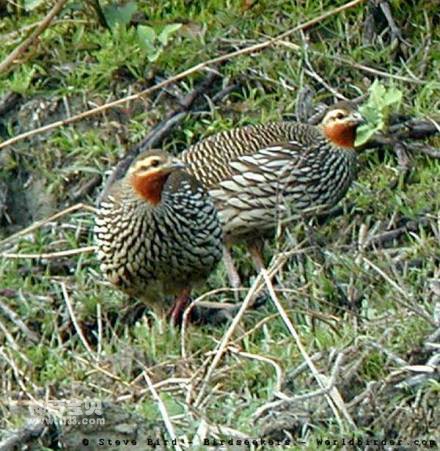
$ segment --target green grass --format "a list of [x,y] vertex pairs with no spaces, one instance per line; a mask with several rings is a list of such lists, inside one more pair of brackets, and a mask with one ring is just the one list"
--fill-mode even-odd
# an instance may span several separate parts
[[[232,352],[228,349],[213,373],[199,407],[194,406],[213,354],[230,325],[189,326],[184,338],[164,320],[151,313],[136,316],[133,303],[102,281],[95,255],[88,253],[52,259],[0,259],[0,301],[16,314],[25,328],[0,308],[1,429],[6,432],[23,424],[30,412],[11,408],[11,400],[105,398],[124,411],[135,413],[167,435],[156,403],[142,374],[152,379],[179,436],[192,439],[204,421],[208,427],[207,437],[227,438],[241,434],[253,438],[303,440],[307,445],[290,445],[289,449],[322,449],[315,440],[356,436],[407,440],[438,437],[440,421],[434,407],[439,385],[433,378],[403,390],[395,385],[416,374],[404,368],[391,354],[411,365],[425,365],[435,351],[424,345],[434,329],[434,310],[439,301],[429,282],[438,278],[438,226],[440,166],[437,161],[421,154],[411,154],[411,171],[405,184],[398,170],[398,160],[390,148],[369,150],[360,156],[360,176],[342,203],[344,214],[318,227],[300,222],[292,225],[283,240],[267,240],[265,252],[268,262],[277,253],[301,248],[302,254],[290,257],[275,278],[277,293],[306,350],[320,372],[330,378],[338,353],[344,355],[334,382],[357,429],[340,413],[337,419],[323,394],[269,407],[257,418],[254,413],[267,403],[277,400],[277,381],[286,397],[302,396],[320,389],[308,366],[295,375],[295,370],[305,361],[272,302],[246,314],[231,339]],[[21,98],[0,119],[0,135],[5,139],[144,89],[201,62],[274,36],[345,2],[252,2],[212,0],[208,2],[139,2],[134,24],[111,31],[104,28],[87,2],[72,2],[8,74],[0,74],[0,95],[15,91]],[[314,103],[333,101],[330,90],[310,76],[308,61],[325,82],[350,99],[366,92],[374,77],[369,73],[334,59],[339,57],[391,74],[381,81],[404,92],[401,112],[410,116],[439,118],[439,38],[431,2],[416,7],[408,2],[391,1],[393,17],[411,46],[399,49],[388,41],[388,32],[365,43],[362,31],[366,5],[329,18],[309,31],[307,49],[298,33],[287,40],[304,48],[299,52],[282,45],[230,60],[216,68],[224,78],[215,88],[235,82],[240,87],[213,108],[201,103],[202,114],[190,114],[166,139],[162,147],[177,153],[206,136],[237,126],[293,117],[298,93],[306,85],[314,88]],[[96,175],[104,176],[148,131],[179,105],[177,99],[190,92],[206,74],[198,72],[163,91],[0,150],[0,190],[8,187],[6,210],[0,197],[0,241],[34,222],[70,206],[75,193]],[[40,254],[91,246],[93,214],[83,208],[0,246],[0,251],[12,254]],[[29,32],[26,27],[42,19],[48,7],[44,3],[29,13],[8,3],[9,15],[0,22],[1,62]],[[136,24],[160,25],[183,23],[155,63],[150,63],[136,38]],[[389,242],[384,249],[358,246],[361,241],[428,214],[426,225]],[[255,274],[249,259],[241,246],[234,253],[246,286],[251,286]],[[196,289],[196,296],[228,285],[222,264],[204,287]],[[93,355],[85,347],[69,314],[68,301]],[[93,206],[100,191],[99,185],[79,201]],[[233,294],[226,292],[208,297],[212,301],[232,300]],[[417,77],[422,83],[403,81],[397,77]],[[28,336],[27,329],[39,335],[38,344]],[[364,392],[365,398],[352,406],[351,401]],[[316,245],[312,250],[306,238]]]

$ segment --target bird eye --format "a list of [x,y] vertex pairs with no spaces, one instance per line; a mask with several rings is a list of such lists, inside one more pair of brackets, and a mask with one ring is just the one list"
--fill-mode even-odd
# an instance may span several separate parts
[[344,118],[344,114],[342,112],[338,112],[336,116],[336,119],[342,119]]
[[160,161],[156,159],[155,159],[151,161],[151,166],[154,167],[158,167],[160,165]]

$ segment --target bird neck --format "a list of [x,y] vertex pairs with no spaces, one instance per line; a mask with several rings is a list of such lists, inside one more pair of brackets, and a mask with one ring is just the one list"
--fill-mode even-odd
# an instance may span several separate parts
[[131,184],[133,189],[142,199],[146,201],[153,206],[157,206],[161,203],[163,194],[164,186],[170,174],[168,173],[158,172],[160,173],[150,174],[146,176],[132,175],[131,178]]
[[348,124],[334,124],[327,126],[323,127],[323,133],[332,144],[338,147],[353,149],[356,137],[356,127],[352,125]]

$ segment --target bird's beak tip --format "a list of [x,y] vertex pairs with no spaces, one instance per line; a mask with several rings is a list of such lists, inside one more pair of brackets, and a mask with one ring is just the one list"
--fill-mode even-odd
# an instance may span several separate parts
[[352,120],[356,125],[360,125],[364,123],[365,121],[364,117],[360,114],[360,113],[356,112],[352,114]]
[[172,160],[170,166],[173,169],[182,169],[186,168],[186,165],[180,160],[176,158]]

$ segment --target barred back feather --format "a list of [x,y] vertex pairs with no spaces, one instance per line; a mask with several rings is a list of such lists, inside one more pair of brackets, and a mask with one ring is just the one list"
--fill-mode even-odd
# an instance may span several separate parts
[[262,230],[273,228],[279,221],[288,222],[291,217],[334,205],[345,195],[356,173],[356,155],[353,149],[339,147],[330,142],[323,133],[320,127],[300,123],[282,122],[248,126],[216,134],[188,148],[181,156],[189,171],[208,189],[219,212],[226,237],[231,240],[247,235],[260,235]]

